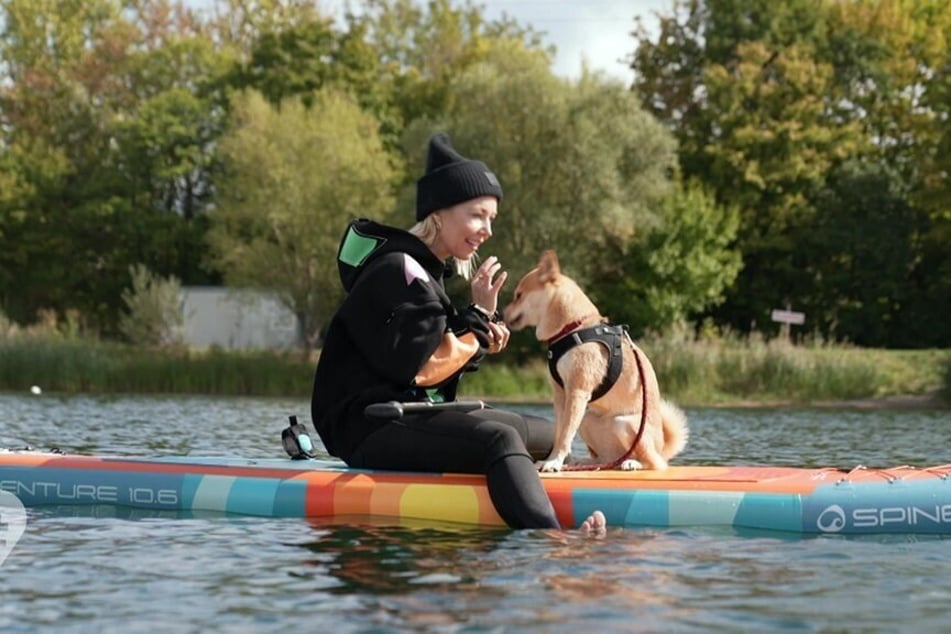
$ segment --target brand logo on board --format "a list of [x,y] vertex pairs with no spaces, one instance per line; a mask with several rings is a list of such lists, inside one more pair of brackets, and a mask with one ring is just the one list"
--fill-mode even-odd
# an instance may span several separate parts
[[0,489],[0,566],[13,550],[26,528],[26,511],[21,501],[14,495]]
[[847,528],[860,530],[867,529],[886,529],[890,527],[915,527],[919,529],[931,527],[936,528],[935,532],[946,532],[946,528],[937,529],[951,524],[951,504],[927,506],[917,505],[870,507],[858,507],[846,511],[840,505],[834,504],[825,508],[816,518],[816,528],[822,533],[837,533]]

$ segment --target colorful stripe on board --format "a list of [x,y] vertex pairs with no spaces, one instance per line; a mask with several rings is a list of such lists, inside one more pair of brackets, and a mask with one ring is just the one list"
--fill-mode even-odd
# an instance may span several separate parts
[[[55,455],[30,452],[4,452],[0,454],[0,490],[16,495],[25,506],[60,505],[95,505],[189,513],[212,512],[269,517],[347,518],[362,517],[398,522],[416,520],[498,526],[503,524],[493,507],[482,476],[351,470],[338,462],[207,458],[123,458]],[[742,466],[674,466],[662,472],[568,472],[541,476],[562,524],[574,527],[593,510],[601,509],[612,526],[657,527],[715,526],[812,534],[865,534],[894,533],[951,534],[951,464],[929,468],[857,469],[847,472],[836,469]]]

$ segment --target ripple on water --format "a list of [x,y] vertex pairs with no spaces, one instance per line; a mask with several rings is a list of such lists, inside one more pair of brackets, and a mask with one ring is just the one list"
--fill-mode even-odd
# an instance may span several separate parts
[[[425,524],[397,527],[354,521],[335,525],[301,520],[241,518],[210,514],[188,519],[117,509],[67,507],[30,511],[27,532],[0,570],[0,632],[272,632],[303,631],[366,632],[476,632],[843,631],[947,631],[946,606],[951,594],[951,553],[945,539],[928,537],[808,538],[726,530],[610,530],[604,539],[586,539],[575,533],[493,530]],[[68,450],[129,455],[240,455],[253,458],[281,456],[280,432],[289,413],[307,420],[306,400],[133,397],[25,398],[0,394],[0,445],[60,446]],[[692,439],[678,462],[685,464],[773,464],[837,466],[947,463],[951,434],[949,413],[806,410],[701,410],[689,411]]]

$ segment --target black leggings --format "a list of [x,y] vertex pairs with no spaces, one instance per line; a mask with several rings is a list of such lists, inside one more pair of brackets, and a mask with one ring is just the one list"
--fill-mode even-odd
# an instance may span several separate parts
[[546,458],[553,447],[553,424],[547,420],[503,410],[486,409],[465,413],[449,411],[431,415],[406,416],[400,421],[387,424],[366,438],[353,453],[348,463],[351,467],[362,468],[447,473],[486,474],[489,494],[499,515],[512,528],[560,528],[553,508],[540,480],[534,461]]

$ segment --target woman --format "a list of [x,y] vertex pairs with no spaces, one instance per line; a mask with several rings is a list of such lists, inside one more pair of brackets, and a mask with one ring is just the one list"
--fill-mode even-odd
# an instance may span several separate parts
[[[548,455],[553,443],[553,427],[547,420],[494,409],[407,414],[398,420],[377,420],[363,414],[367,405],[389,401],[453,401],[463,373],[476,370],[485,354],[502,352],[511,333],[497,317],[498,294],[507,277],[496,257],[488,257],[474,272],[476,252],[490,236],[503,192],[497,179],[483,162],[464,158],[452,148],[448,136],[440,133],[430,138],[426,174],[417,181],[416,224],[408,232],[363,219],[350,223],[338,251],[338,267],[347,295],[329,325],[316,372],[312,400],[312,419],[328,451],[353,467],[430,472],[485,473],[491,499],[502,519],[512,528],[558,528],[559,524],[533,462]],[[444,291],[443,280],[449,258],[455,262],[457,272],[471,282],[472,304],[464,310],[455,309]],[[597,511],[581,527],[588,532],[604,530],[604,516]]]

